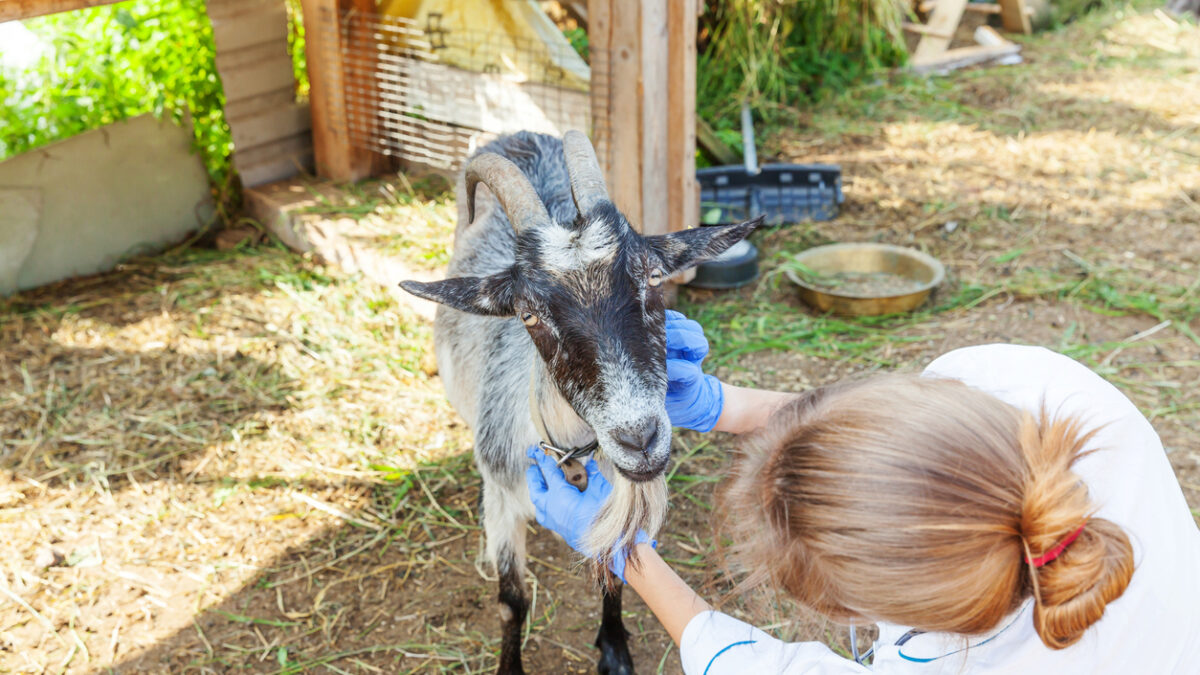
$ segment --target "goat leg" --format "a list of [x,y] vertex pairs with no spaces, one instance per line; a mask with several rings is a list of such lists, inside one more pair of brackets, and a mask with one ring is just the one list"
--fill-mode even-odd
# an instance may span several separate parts
[[601,653],[597,665],[597,670],[600,675],[633,675],[634,669],[628,646],[628,633],[624,627],[621,614],[622,599],[622,583],[606,570],[605,573],[608,577],[602,585],[603,590],[602,603],[602,622],[595,643]]
[[502,621],[502,636],[501,649],[497,671],[497,675],[524,675],[521,657],[521,635],[526,616],[528,605],[525,595],[521,569],[513,552],[506,547],[499,551],[498,560],[500,613]]

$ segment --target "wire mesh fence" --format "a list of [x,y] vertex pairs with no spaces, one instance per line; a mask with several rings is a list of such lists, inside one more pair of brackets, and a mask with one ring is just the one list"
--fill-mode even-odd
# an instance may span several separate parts
[[441,170],[454,170],[476,149],[499,135],[527,130],[559,135],[570,128],[585,130],[600,142],[596,152],[606,161],[607,115],[608,57],[595,49],[582,56],[560,35],[530,37],[503,31],[466,30],[455,26],[435,12],[416,19],[351,10],[321,25],[322,29],[340,31],[339,40],[322,42],[340,45],[341,83],[345,104],[345,119],[329,119],[329,124],[342,129],[351,145]]

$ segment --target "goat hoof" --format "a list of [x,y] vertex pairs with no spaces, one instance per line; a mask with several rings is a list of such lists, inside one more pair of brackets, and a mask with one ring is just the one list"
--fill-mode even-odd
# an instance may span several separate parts
[[603,652],[597,664],[597,672],[601,675],[634,675],[634,669],[631,657],[627,651],[619,653],[613,650]]

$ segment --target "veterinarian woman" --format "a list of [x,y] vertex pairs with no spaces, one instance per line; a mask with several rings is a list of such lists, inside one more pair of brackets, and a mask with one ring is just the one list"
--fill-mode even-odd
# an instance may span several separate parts
[[[710,607],[645,543],[637,545],[638,566],[616,560],[613,570],[638,592],[677,643],[688,674],[849,673],[1200,673],[1200,535],[1154,429],[1131,402],[1104,380],[1068,357],[1035,346],[991,345],[959,349],[934,360],[921,375],[888,375],[789,395],[732,387],[699,370],[708,346],[699,325],[674,312],[668,314],[668,411],[675,426],[748,433],[720,497],[723,529],[749,576],[745,585],[769,584],[836,621],[860,626],[878,622],[879,635],[871,654],[848,660],[818,642],[786,643]],[[594,468],[586,492],[575,490],[539,451],[527,475],[539,523],[578,543],[610,487]]]

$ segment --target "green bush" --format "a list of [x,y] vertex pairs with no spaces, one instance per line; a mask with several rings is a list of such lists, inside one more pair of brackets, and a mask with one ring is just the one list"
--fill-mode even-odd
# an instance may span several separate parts
[[28,71],[0,73],[0,159],[98,127],[149,112],[178,122],[189,116],[194,130],[194,147],[203,159],[214,186],[227,187],[231,174],[232,139],[224,115],[224,92],[216,70],[213,37],[203,0],[135,0],[114,5],[27,20],[24,24],[53,49]]
[[738,127],[738,114],[742,101],[748,101],[760,119],[769,123],[778,122],[792,107],[816,100],[828,91],[837,91],[881,69],[903,64],[908,56],[900,29],[906,10],[901,0],[727,0],[707,3],[706,14],[702,18],[702,49],[698,65],[698,105],[700,114],[720,133]]

